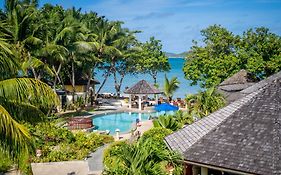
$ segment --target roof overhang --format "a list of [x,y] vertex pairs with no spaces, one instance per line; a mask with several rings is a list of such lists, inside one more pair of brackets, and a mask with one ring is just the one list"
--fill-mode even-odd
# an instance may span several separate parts
[[198,162],[191,161],[187,160],[184,160],[184,163],[197,166],[204,167],[210,169],[212,169],[220,171],[232,173],[240,175],[254,175],[254,173],[247,172],[236,170],[223,167],[220,167],[211,165]]

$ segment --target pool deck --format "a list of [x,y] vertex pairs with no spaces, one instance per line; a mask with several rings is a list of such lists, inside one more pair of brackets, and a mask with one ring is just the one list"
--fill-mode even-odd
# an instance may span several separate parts
[[[152,128],[153,127],[153,123],[152,120],[148,120],[140,122],[141,124],[141,126],[137,127],[135,131],[133,132],[135,132],[139,131],[141,135],[146,131]],[[132,134],[130,133],[123,133],[125,134],[120,134],[118,139],[116,135],[115,136],[114,135],[115,141],[122,140],[127,140],[131,138],[132,136]]]

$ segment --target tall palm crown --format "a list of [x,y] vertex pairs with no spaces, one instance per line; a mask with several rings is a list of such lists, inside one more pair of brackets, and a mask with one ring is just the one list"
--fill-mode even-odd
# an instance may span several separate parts
[[166,75],[165,74],[164,88],[164,92],[165,96],[169,99],[170,102],[172,99],[172,97],[174,93],[179,87],[180,82],[178,81],[177,77],[174,77],[170,80],[168,79]]
[[[17,45],[11,37],[6,33],[4,26],[11,28],[10,24],[2,20],[0,23],[0,92],[0,150],[14,159],[17,159],[24,154],[26,154],[31,151],[32,146],[31,137],[26,128],[20,124],[22,121],[29,122],[33,122],[37,120],[40,120],[45,117],[45,113],[52,108],[59,104],[57,96],[48,85],[38,80],[31,78],[19,78],[18,72],[22,70],[19,63],[23,53],[16,49]],[[7,6],[18,7],[17,1],[8,1]],[[11,13],[7,10],[6,15],[14,14],[15,12]]]

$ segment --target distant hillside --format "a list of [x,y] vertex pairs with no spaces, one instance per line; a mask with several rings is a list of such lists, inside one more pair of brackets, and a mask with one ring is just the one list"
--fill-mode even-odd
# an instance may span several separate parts
[[187,52],[179,53],[180,54],[173,53],[165,52],[165,55],[170,58],[185,58],[186,54],[187,54]]

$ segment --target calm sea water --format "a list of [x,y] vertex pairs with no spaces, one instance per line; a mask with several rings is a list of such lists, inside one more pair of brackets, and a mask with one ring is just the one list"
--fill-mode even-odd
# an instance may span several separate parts
[[[166,73],[168,75],[166,76],[170,79],[173,77],[177,77],[180,82],[179,88],[175,93],[173,97],[174,98],[184,98],[186,94],[193,94],[197,92],[200,90],[199,86],[191,86],[189,85],[190,81],[189,81],[184,78],[184,74],[182,70],[184,63],[184,59],[180,58],[169,58],[169,62],[171,66],[171,70],[169,72],[163,73],[159,73],[157,77],[157,81],[160,86],[159,89],[163,89],[164,79]],[[139,81],[143,79],[152,84],[153,84],[153,78],[148,74],[140,74],[135,76],[131,75],[127,75],[124,79],[121,89],[122,93],[125,89],[125,87],[130,87],[132,86]],[[114,86],[114,80],[112,75],[111,77],[109,77],[101,92],[105,92],[116,93]],[[96,73],[95,78],[99,80],[101,83],[103,80],[102,74],[103,72],[101,71],[96,71]],[[99,86],[100,85],[97,85],[97,90]]]

